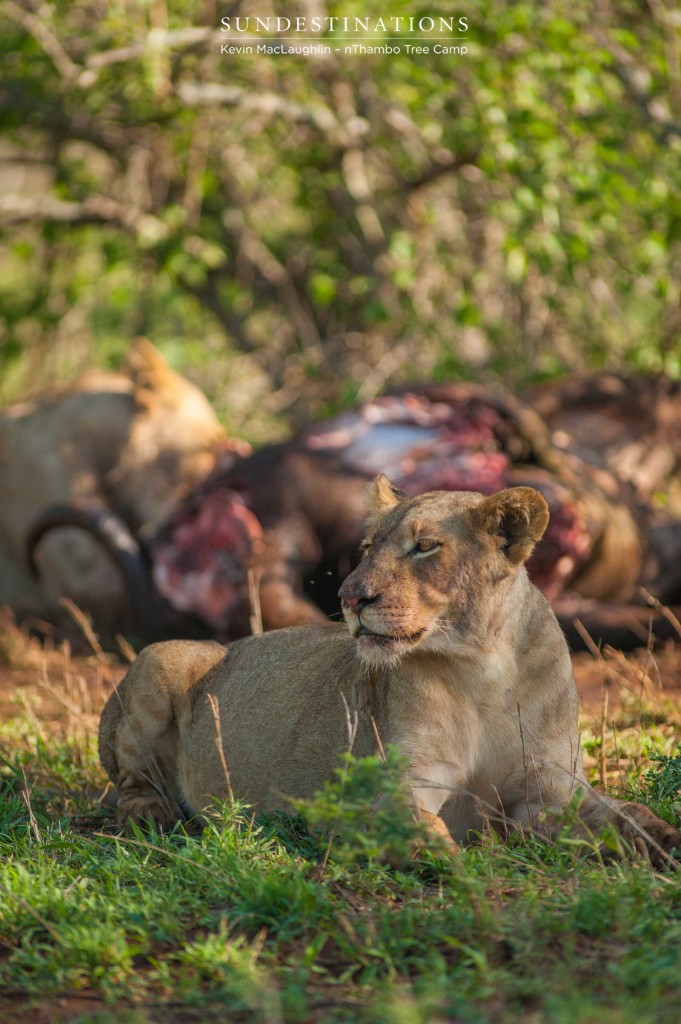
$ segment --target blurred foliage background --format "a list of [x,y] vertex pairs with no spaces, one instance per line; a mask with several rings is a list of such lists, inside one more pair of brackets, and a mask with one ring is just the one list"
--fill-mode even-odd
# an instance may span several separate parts
[[[212,3],[208,0],[0,0],[0,402],[65,379],[91,363],[116,367],[131,338],[144,333],[207,392],[229,429],[258,441],[409,378],[501,380],[512,388],[579,369],[611,366],[681,374],[681,63],[681,12],[671,0],[393,2],[302,0]],[[469,17],[467,56],[221,56],[219,26],[222,15],[453,14]]]

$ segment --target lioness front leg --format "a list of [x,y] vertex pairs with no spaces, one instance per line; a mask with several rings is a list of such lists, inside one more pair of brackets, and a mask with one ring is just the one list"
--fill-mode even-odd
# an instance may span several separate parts
[[444,847],[445,852],[456,855],[459,851],[459,846],[451,835],[443,819],[429,811],[419,808],[416,812],[417,819],[424,823],[428,836],[434,841],[435,847]]
[[[429,809],[425,804],[429,804],[431,808],[437,808],[439,800],[433,801],[432,797],[424,799],[417,785],[412,784],[410,802],[414,821],[422,825],[421,835],[412,847],[412,851],[417,855],[425,849],[433,848],[442,852],[450,854],[458,854],[460,848],[452,836],[445,822],[433,809]],[[373,808],[374,816],[390,800],[387,796],[381,795],[374,801]],[[404,866],[401,858],[393,859],[393,866],[400,868]]]
[[458,854],[459,846],[452,836],[446,823],[439,815],[447,800],[452,794],[452,788],[458,777],[452,764],[423,767],[412,764],[410,773],[413,780],[412,795],[415,819],[423,824],[428,838],[432,839],[434,847],[450,854]]
[[[584,795],[578,811],[579,821],[589,835],[597,837],[613,825],[628,845],[646,857],[655,868],[662,868],[671,864],[673,855],[681,858],[681,831],[656,816],[647,806],[633,802],[623,802],[598,793],[585,783],[579,787]],[[518,804],[512,811],[511,816],[514,823],[520,826],[528,825],[534,830],[553,839],[564,823],[564,811],[574,791],[549,803],[537,801]]]
[[604,830],[608,825],[614,825],[625,842],[647,858],[654,867],[663,868],[671,863],[674,856],[681,859],[681,831],[660,818],[646,806],[640,803],[620,801],[597,793],[589,788],[579,815],[586,825],[594,834]]

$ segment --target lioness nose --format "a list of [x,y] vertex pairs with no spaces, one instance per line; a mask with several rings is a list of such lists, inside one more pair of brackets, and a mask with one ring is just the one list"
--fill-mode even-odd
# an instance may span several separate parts
[[376,594],[369,594],[362,589],[347,586],[348,580],[339,589],[339,596],[342,602],[356,612],[360,612],[364,608],[369,605],[378,601],[380,595]]

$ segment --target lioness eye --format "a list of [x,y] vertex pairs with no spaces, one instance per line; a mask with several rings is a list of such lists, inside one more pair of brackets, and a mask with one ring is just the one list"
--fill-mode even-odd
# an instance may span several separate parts
[[412,550],[413,554],[422,554],[431,552],[440,547],[440,543],[434,540],[424,539],[416,542]]
[[361,546],[361,551],[362,557],[368,556],[371,552],[372,548],[372,544],[367,543]]

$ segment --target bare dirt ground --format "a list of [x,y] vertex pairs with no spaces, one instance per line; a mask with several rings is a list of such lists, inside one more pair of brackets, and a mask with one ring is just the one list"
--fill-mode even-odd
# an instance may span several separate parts
[[[76,651],[68,642],[38,641],[16,627],[10,617],[0,613],[0,722],[15,718],[25,712],[40,725],[42,731],[61,730],[74,724],[74,717],[83,724],[86,718],[97,718],[107,697],[126,672],[129,662],[121,656],[105,653],[96,647],[87,652],[84,641]],[[605,713],[606,722],[623,715],[651,714],[651,706],[677,705],[681,712],[681,644],[670,642],[654,651],[642,648],[628,655],[607,647],[598,657],[589,653],[573,654],[573,666],[585,722],[591,725],[599,723]]]
[[681,702],[681,644],[669,643],[654,652],[642,648],[628,654],[607,647],[599,659],[588,653],[573,654],[572,659],[583,714],[586,718],[599,717],[603,711],[604,690],[607,691],[608,710],[612,713],[636,703]]
[[[30,708],[46,729],[65,725],[71,716],[98,715],[112,689],[124,677],[128,664],[112,655],[72,653],[68,647],[44,647],[31,641],[31,655],[16,664],[0,663],[0,722],[18,716],[24,708]],[[604,692],[607,692],[607,715],[619,712],[637,702],[658,704],[665,701],[681,703],[681,645],[669,644],[656,652],[641,650],[626,655],[609,649],[598,659],[587,653],[575,653],[572,660],[584,719],[596,721],[603,714]]]
[[0,725],[11,719],[26,718],[33,724],[37,737],[44,739],[50,735],[68,736],[78,732],[88,732],[96,725],[102,708],[109,695],[125,673],[128,664],[124,659],[103,652],[94,637],[94,645],[88,653],[84,645],[74,652],[69,642],[40,641],[18,628],[7,613],[0,611]]

